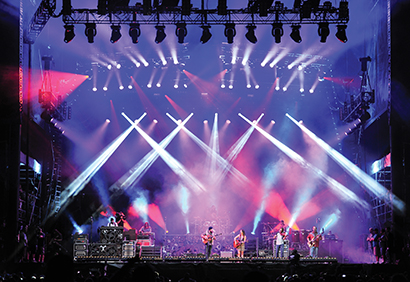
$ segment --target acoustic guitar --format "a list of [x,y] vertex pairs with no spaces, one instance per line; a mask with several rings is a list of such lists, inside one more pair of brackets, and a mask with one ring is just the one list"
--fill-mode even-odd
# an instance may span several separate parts
[[239,239],[235,239],[233,244],[234,248],[235,248],[239,247],[242,243],[245,243],[245,241]]
[[201,236],[202,240],[203,243],[206,244],[209,242],[210,242],[214,239],[212,238],[215,237],[222,235],[222,233],[218,233],[220,234],[213,235],[207,234],[209,235],[203,235]]

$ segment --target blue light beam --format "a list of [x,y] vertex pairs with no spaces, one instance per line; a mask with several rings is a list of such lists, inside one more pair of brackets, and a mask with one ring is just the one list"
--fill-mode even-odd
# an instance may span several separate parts
[[387,189],[366,173],[350,161],[340,153],[334,149],[303,125],[297,121],[286,112],[286,116],[292,121],[300,128],[319,145],[322,149],[326,151],[328,155],[346,171],[350,175],[359,183],[361,183],[370,191],[379,198],[383,199],[387,202],[392,201],[394,207],[401,212],[404,213],[406,209],[405,203],[396,196],[390,193]]
[[[125,113],[121,114],[126,118],[129,123],[133,125],[133,126],[149,144],[153,149],[157,151],[157,152],[164,161],[184,182],[189,188],[193,190],[197,193],[206,191],[201,183],[190,173],[186,170],[182,164],[180,163],[173,157],[163,148],[156,142],[130,119]],[[191,113],[189,117],[190,117],[194,114]]]
[[297,163],[303,168],[308,169],[312,171],[330,187],[342,200],[347,202],[351,202],[363,208],[370,209],[369,204],[363,200],[358,198],[355,193],[351,191],[343,185],[327,175],[322,171],[309,163],[298,154],[265,131],[255,125],[248,119],[241,114],[237,114],[250,124],[266,138],[290,158]]

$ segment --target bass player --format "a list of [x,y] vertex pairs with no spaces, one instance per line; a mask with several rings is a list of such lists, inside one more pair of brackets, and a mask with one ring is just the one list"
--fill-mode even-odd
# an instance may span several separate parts
[[238,256],[239,258],[243,258],[244,257],[245,243],[247,239],[246,238],[245,230],[241,229],[238,235],[234,237],[234,246],[237,250],[238,252]]
[[315,258],[319,257],[318,256],[318,252],[319,244],[320,240],[322,240],[323,228],[320,234],[317,231],[317,227],[315,226],[313,226],[312,232],[308,234],[307,239],[308,245],[310,249],[310,257]]

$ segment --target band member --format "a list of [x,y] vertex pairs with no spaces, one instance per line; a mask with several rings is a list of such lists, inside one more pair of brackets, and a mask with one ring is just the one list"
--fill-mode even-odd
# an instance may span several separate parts
[[148,222],[145,222],[143,226],[139,229],[139,233],[142,234],[150,234],[152,231],[151,227]]
[[118,212],[116,214],[116,221],[118,225],[118,226],[122,226],[123,228],[125,221],[126,217],[122,211]]
[[246,235],[244,230],[242,229],[238,235],[234,237],[234,247],[237,249],[238,253],[238,257],[242,258],[244,257],[245,243],[247,239],[246,240]]
[[367,239],[372,244],[373,252],[374,256],[375,256],[376,262],[378,265],[380,258],[381,254],[380,250],[380,246],[379,242],[380,240],[380,236],[379,232],[377,228],[371,230],[373,235],[371,236]]
[[202,239],[204,244],[205,244],[205,255],[207,261],[211,255],[212,249],[213,244],[215,239],[216,239],[215,234],[213,227],[209,227],[207,231],[203,234],[201,236]]
[[313,229],[311,233],[309,233],[307,237],[308,245],[310,248],[310,257],[317,258],[318,256],[319,241],[322,240],[322,233],[318,234],[316,226],[313,226]]
[[275,254],[276,252],[276,257],[279,257],[279,250],[281,251],[281,255],[280,257],[284,258],[284,240],[286,239],[287,235],[283,227],[282,227],[274,237],[274,238],[276,245]]
[[115,223],[115,218],[113,217],[111,217],[109,222],[107,226],[112,227],[117,227],[118,225],[116,221]]

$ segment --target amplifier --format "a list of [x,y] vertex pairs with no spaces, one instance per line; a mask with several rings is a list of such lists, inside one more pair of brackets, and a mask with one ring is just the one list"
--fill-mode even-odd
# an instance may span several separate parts
[[86,243],[74,243],[73,248],[73,254],[74,258],[78,257],[79,256],[87,256],[88,254],[88,244]]
[[136,255],[136,242],[134,241],[124,241],[122,245],[122,258],[134,258]]
[[161,247],[149,246],[141,246],[141,257],[162,257]]
[[88,243],[88,234],[80,234],[77,232],[73,235],[73,239],[74,243]]
[[136,230],[134,229],[129,229],[128,231],[124,231],[123,234],[124,240],[129,240],[127,241],[135,240],[137,239],[136,232]]

